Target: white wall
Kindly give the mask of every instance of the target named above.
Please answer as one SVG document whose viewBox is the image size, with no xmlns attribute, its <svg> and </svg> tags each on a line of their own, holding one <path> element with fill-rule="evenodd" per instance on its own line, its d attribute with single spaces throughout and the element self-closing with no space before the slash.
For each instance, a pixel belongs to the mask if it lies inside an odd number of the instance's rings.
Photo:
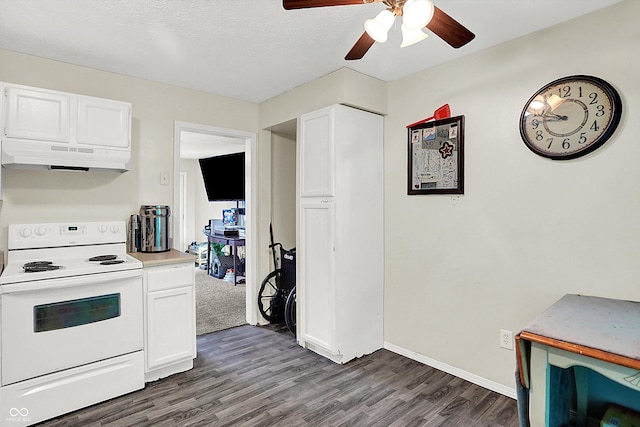
<svg viewBox="0 0 640 427">
<path fill-rule="evenodd" d="M 0 249 L 7 249 L 7 224 L 45 221 L 94 220 L 120 219 L 126 221 L 131 213 L 137 213 L 141 204 L 162 204 L 173 205 L 173 187 L 160 185 L 160 172 L 167 172 L 172 176 L 174 124 L 175 120 L 228 128 L 257 133 L 258 125 L 258 105 L 228 98 L 44 59 L 0 49 L 0 81 L 14 83 L 132 102 L 132 170 L 122 174 L 49 171 L 4 170 L 4 201 L 0 202 Z"/>
<path fill-rule="evenodd" d="M 180 159 L 180 171 L 187 173 L 187 209 L 186 226 L 187 230 L 185 238 L 186 245 L 194 241 L 199 242 L 205 242 L 206 240 L 202 233 L 202 229 L 208 224 L 210 219 L 222 219 L 222 210 L 236 207 L 236 202 L 209 202 L 207 196 L 199 163 L 197 159 Z"/>
<path fill-rule="evenodd" d="M 508 387 L 514 387 L 514 352 L 499 348 L 499 328 L 517 331 L 567 292 L 635 300 L 640 299 L 640 153 L 638 112 L 640 108 L 639 50 L 640 42 L 640 2 L 628 0 L 613 7 L 389 84 L 389 113 L 385 122 L 385 341 Z M 528 98 L 547 82 L 572 74 L 589 74 L 603 78 L 615 86 L 623 98 L 623 118 L 613 138 L 590 156 L 563 162 L 547 160 L 528 151 L 518 132 L 518 118 Z M 407 196 L 407 125 L 432 114 L 434 108 L 449 102 L 453 115 L 465 115 L 465 194 L 454 204 L 449 196 Z"/>
<path fill-rule="evenodd" d="M 196 199 L 199 199 L 200 191 L 196 197 L 196 192 L 198 180 L 195 175 L 198 171 L 199 165 L 197 160 L 187 159 L 180 159 L 180 173 L 186 174 L 186 186 L 185 184 L 186 194 L 182 196 L 185 198 L 186 203 L 184 221 L 185 234 L 183 238 L 184 244 L 188 245 L 193 241 L 199 241 L 199 234 L 196 229 L 196 224 L 198 224 L 195 213 L 196 212 L 195 203 Z"/>
</svg>

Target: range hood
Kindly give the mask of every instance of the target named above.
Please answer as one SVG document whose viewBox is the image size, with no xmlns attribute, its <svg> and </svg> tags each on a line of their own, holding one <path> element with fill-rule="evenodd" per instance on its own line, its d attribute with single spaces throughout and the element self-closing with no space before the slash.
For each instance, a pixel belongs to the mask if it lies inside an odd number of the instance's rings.
<svg viewBox="0 0 640 427">
<path fill-rule="evenodd" d="M 131 103 L 9 83 L 0 82 L 2 105 L 0 118 L 1 158 L 2 166 L 6 168 L 123 172 L 128 170 L 131 157 Z"/>
<path fill-rule="evenodd" d="M 100 146 L 94 146 L 83 144 L 74 144 L 40 141 L 10 140 L 1 140 L 1 162 L 3 167 L 9 168 L 90 171 L 99 171 L 122 172 L 128 171 L 131 154 L 130 149 L 122 149 Z"/>
</svg>

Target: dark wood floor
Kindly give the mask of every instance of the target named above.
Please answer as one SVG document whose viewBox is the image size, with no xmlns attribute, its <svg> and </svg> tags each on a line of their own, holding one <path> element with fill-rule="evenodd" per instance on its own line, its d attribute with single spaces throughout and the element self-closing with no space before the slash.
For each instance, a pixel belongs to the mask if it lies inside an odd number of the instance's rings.
<svg viewBox="0 0 640 427">
<path fill-rule="evenodd" d="M 338 365 L 298 346 L 289 332 L 277 327 L 256 327 L 248 325 L 197 337 L 198 354 L 193 370 L 147 384 L 145 389 L 39 424 L 46 427 L 77 426 L 109 426 L 113 427 L 136 426 L 349 426 L 465 426 L 514 427 L 518 425 L 516 401 L 386 350 L 382 350 L 344 365 Z"/>
</svg>

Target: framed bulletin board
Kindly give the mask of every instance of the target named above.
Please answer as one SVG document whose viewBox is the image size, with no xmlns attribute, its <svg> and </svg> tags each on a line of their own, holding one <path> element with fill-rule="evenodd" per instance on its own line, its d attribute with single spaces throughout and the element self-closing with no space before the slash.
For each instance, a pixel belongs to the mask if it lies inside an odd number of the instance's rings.
<svg viewBox="0 0 640 427">
<path fill-rule="evenodd" d="M 439 120 L 421 123 L 408 128 L 408 195 L 429 194 L 464 194 L 464 116 L 457 116 Z"/>
</svg>

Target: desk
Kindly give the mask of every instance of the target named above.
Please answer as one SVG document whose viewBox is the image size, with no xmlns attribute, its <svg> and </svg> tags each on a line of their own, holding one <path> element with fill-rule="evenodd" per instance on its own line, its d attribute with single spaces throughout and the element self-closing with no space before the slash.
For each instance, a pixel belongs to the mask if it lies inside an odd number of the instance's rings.
<svg viewBox="0 0 640 427">
<path fill-rule="evenodd" d="M 586 426 L 590 392 L 589 381 L 594 372 L 604 377 L 617 392 L 611 393 L 611 401 L 631 395 L 636 404 L 640 401 L 640 303 L 635 302 L 577 295 L 566 295 L 524 328 L 516 338 L 521 381 L 529 390 L 529 415 L 531 426 L 556 426 L 566 422 L 569 413 L 558 413 L 556 403 L 564 396 L 553 396 L 563 393 L 563 389 L 550 384 L 555 368 L 565 369 L 573 368 L 576 396 L 577 427 Z"/>
<path fill-rule="evenodd" d="M 206 234 L 208 242 L 207 249 L 207 270 L 208 274 L 211 274 L 211 243 L 217 243 L 227 245 L 231 248 L 230 253 L 232 257 L 233 261 L 234 281 L 234 286 L 237 282 L 238 277 L 237 273 L 238 271 L 236 263 L 237 253 L 237 247 L 245 246 L 245 238 L 237 236 L 227 236 L 215 234 Z"/>
</svg>

